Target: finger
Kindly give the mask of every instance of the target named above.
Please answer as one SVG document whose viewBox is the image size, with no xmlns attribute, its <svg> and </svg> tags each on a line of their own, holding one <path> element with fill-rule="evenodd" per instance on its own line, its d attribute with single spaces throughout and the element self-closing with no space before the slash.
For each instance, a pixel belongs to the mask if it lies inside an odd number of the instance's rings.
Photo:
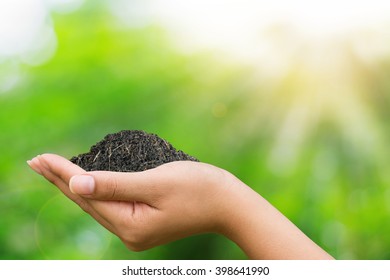
<svg viewBox="0 0 390 280">
<path fill-rule="evenodd" d="M 102 200 L 133 201 L 143 202 L 149 204 L 155 201 L 160 196 L 161 192 L 159 176 L 156 172 L 150 172 L 153 170 L 146 170 L 148 171 L 136 172 L 120 172 L 98 171 L 89 172 L 85 174 L 72 177 L 70 181 L 70 187 L 73 192 L 81 195 L 87 198 Z"/>
<path fill-rule="evenodd" d="M 64 158 L 56 155 L 50 154 L 45 154 L 36 157 L 29 162 L 30 166 L 35 170 L 37 169 L 46 179 L 55 185 L 66 195 L 73 200 L 72 198 L 78 199 L 81 197 L 72 194 L 69 188 L 69 178 L 75 175 L 80 174 L 86 173 L 83 169 L 73 164 Z"/>
<path fill-rule="evenodd" d="M 40 165 L 39 167 L 45 177 L 59 187 L 61 191 L 97 220 L 111 231 L 115 233 L 115 225 L 121 217 L 128 217 L 133 211 L 133 205 L 130 201 L 138 201 L 142 202 L 152 200 L 156 193 L 154 190 L 156 185 L 152 183 L 158 178 L 151 172 L 146 172 L 128 173 L 99 171 L 86 173 L 83 169 L 73 164 L 65 158 L 52 154 L 45 154 L 38 157 Z M 94 189 L 93 195 L 84 195 L 84 199 L 76 193 L 79 189 L 77 179 L 81 177 L 81 182 L 87 189 L 91 188 L 89 179 L 87 175 L 92 175 L 93 181 L 92 191 Z M 104 201 L 106 197 L 110 200 L 117 200 L 115 201 Z M 70 187 L 67 186 L 69 181 Z"/>
<path fill-rule="evenodd" d="M 37 158 L 38 157 L 33 158 L 32 160 L 28 160 L 27 163 L 32 170 L 33 170 L 40 175 L 42 175 L 42 172 L 39 166 L 40 164 Z"/>
<path fill-rule="evenodd" d="M 80 167 L 74 164 L 68 160 L 58 155 L 54 154 L 44 154 L 37 157 L 37 158 L 40 164 L 58 177 L 62 179 L 65 183 L 69 184 L 70 178 L 75 175 L 80 174 L 86 173 L 86 171 Z"/>
<path fill-rule="evenodd" d="M 67 197 L 77 204 L 81 209 L 90 215 L 98 222 L 111 232 L 115 234 L 116 233 L 115 229 L 111 223 L 97 211 L 95 209 L 92 204 L 94 202 L 74 194 L 69 190 L 68 185 L 59 178 L 56 175 L 45 169 L 43 169 L 43 175 L 50 181 L 55 183 L 55 184 L 64 194 Z"/>
<path fill-rule="evenodd" d="M 35 171 L 35 169 L 39 170 L 40 174 L 46 178 L 49 181 L 56 185 L 66 196 L 77 204 L 81 208 L 106 228 L 115 234 L 114 228 L 110 222 L 105 219 L 91 206 L 91 202 L 83 198 L 76 194 L 73 194 L 70 190 L 67 183 L 61 178 L 56 174 L 51 171 L 53 169 L 47 165 L 46 161 L 42 160 L 40 155 L 29 162 L 29 164 Z M 85 173 L 85 171 L 81 167 L 79 171 Z M 52 159 L 56 159 L 53 156 Z"/>
</svg>

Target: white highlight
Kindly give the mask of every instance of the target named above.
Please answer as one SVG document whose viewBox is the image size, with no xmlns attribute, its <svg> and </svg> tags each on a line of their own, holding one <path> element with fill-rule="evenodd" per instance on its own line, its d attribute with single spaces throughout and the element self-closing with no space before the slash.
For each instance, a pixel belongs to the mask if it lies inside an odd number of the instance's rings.
<svg viewBox="0 0 390 280">
<path fill-rule="evenodd" d="M 390 23 L 390 1 L 374 0 L 370 1 L 364 0 L 356 1 L 348 0 L 338 1 L 334 0 L 320 1 L 298 0 L 294 1 L 278 0 L 273 1 L 257 0 L 189 0 L 185 1 L 175 0 L 133 0 L 129 1 L 119 0 L 110 2 L 112 9 L 119 17 L 132 26 L 144 26 L 150 24 L 159 24 L 166 27 L 172 34 L 177 43 L 187 51 L 197 51 L 204 48 L 222 50 L 248 60 L 262 56 L 277 55 L 270 50 L 273 46 L 269 45 L 269 40 L 274 39 L 284 30 L 291 39 L 302 41 L 326 42 L 336 37 L 341 38 L 357 33 L 371 31 L 381 36 L 386 32 L 386 24 Z M 295 45 L 293 41 L 289 40 L 285 42 L 279 42 Z"/>
</svg>

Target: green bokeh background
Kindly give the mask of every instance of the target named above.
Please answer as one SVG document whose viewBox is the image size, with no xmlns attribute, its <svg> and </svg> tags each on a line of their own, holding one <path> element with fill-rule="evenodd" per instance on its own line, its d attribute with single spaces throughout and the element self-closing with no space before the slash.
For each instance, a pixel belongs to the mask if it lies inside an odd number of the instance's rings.
<svg viewBox="0 0 390 280">
<path fill-rule="evenodd" d="M 315 111 L 306 110 L 305 119 L 316 120 L 297 145 L 295 133 L 280 133 L 287 129 L 285 120 L 292 108 L 302 107 L 309 108 L 317 103 L 315 96 L 309 100 L 298 93 L 308 85 L 311 78 L 301 73 L 299 64 L 275 85 L 260 77 L 258 72 L 251 66 L 244 66 L 210 52 L 184 54 L 175 48 L 164 30 L 157 25 L 134 29 L 125 28 L 108 12 L 100 1 L 89 1 L 73 14 L 52 14 L 58 42 L 56 54 L 51 60 L 39 66 L 22 65 L 23 80 L 16 87 L 0 96 L 0 259 L 245 259 L 246 257 L 235 244 L 221 236 L 209 234 L 190 237 L 146 251 L 135 253 L 127 250 L 120 240 L 98 225 L 95 221 L 60 194 L 58 190 L 28 168 L 26 161 L 38 154 L 50 152 L 69 157 L 85 151 L 107 134 L 124 129 L 140 129 L 157 134 L 181 149 L 205 162 L 227 169 L 266 198 L 311 238 L 336 258 L 347 259 L 390 259 L 390 177 L 389 169 L 390 55 L 372 63 L 369 67 L 348 51 L 352 65 L 360 102 L 368 113 L 360 118 L 370 121 L 342 126 L 342 118 L 330 113 L 319 118 Z M 363 141 L 348 135 L 348 128 L 364 130 L 362 135 L 370 135 L 372 131 L 376 131 L 375 142 Z M 339 102 L 346 112 L 359 105 Z M 275 145 L 281 141 L 280 156 L 274 159 Z M 294 132 L 296 122 L 290 121 L 287 128 Z"/>
</svg>

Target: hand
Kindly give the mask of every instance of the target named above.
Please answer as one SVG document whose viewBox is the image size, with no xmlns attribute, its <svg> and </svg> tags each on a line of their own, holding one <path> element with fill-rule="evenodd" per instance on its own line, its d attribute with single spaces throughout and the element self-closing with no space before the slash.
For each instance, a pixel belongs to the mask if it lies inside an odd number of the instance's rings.
<svg viewBox="0 0 390 280">
<path fill-rule="evenodd" d="M 75 202 L 84 210 L 109 230 L 121 238 L 129 249 L 137 251 L 143 250 L 197 233 L 208 232 L 224 233 L 229 213 L 232 207 L 229 201 L 228 195 L 231 191 L 231 182 L 235 177 L 223 170 L 208 164 L 186 161 L 172 162 L 147 171 L 128 173 L 101 171 L 87 172 L 64 158 L 53 154 L 45 154 L 32 159 L 29 164 L 32 168 L 58 187 L 64 194 Z"/>
<path fill-rule="evenodd" d="M 230 173 L 214 166 L 203 163 L 184 161 L 168 163 L 147 171 L 137 172 L 117 172 L 99 171 L 87 172 L 59 155 L 45 154 L 28 161 L 31 168 L 57 186 L 60 190 L 105 227 L 119 237 L 130 250 L 140 251 L 197 233 L 214 232 L 222 234 L 239 245 L 250 258 L 257 259 L 333 259 L 304 234 L 284 216 L 262 197 Z"/>
</svg>

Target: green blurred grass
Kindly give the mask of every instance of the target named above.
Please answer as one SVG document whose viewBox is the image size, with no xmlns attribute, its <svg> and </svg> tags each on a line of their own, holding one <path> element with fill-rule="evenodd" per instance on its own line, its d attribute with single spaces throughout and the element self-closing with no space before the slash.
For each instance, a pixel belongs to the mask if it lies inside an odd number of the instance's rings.
<svg viewBox="0 0 390 280">
<path fill-rule="evenodd" d="M 258 82 L 253 69 L 222 60 L 209 53 L 186 55 L 179 53 L 172 47 L 163 30 L 153 26 L 136 30 L 126 29 L 97 5 L 88 6 L 71 15 L 55 15 L 54 19 L 59 45 L 56 56 L 47 63 L 38 67 L 23 66 L 23 80 L 14 90 L 0 95 L 0 214 L 0 259 L 241 259 L 245 257 L 236 245 L 222 237 L 210 234 L 192 237 L 139 253 L 129 252 L 117 238 L 109 234 L 69 201 L 61 197 L 56 189 L 31 171 L 25 161 L 40 153 L 51 152 L 68 157 L 86 151 L 106 134 L 125 129 L 140 129 L 160 135 L 175 146 L 204 161 L 227 169 L 264 196 L 303 230 L 307 235 L 337 258 L 358 259 L 390 259 L 390 199 L 387 150 L 381 150 L 382 155 L 369 158 L 345 139 L 339 127 L 328 120 L 323 121 L 306 137 L 298 158 L 288 172 L 275 172 L 269 165 L 269 158 L 282 120 L 294 98 L 271 98 L 264 92 L 270 88 Z M 385 144 L 389 134 L 389 93 L 390 83 L 384 73 L 388 72 L 390 58 L 371 72 L 364 73 L 371 93 L 365 101 L 377 113 L 375 125 L 379 127 Z M 291 81 L 285 81 L 273 94 L 285 97 L 292 88 Z"/>
</svg>

